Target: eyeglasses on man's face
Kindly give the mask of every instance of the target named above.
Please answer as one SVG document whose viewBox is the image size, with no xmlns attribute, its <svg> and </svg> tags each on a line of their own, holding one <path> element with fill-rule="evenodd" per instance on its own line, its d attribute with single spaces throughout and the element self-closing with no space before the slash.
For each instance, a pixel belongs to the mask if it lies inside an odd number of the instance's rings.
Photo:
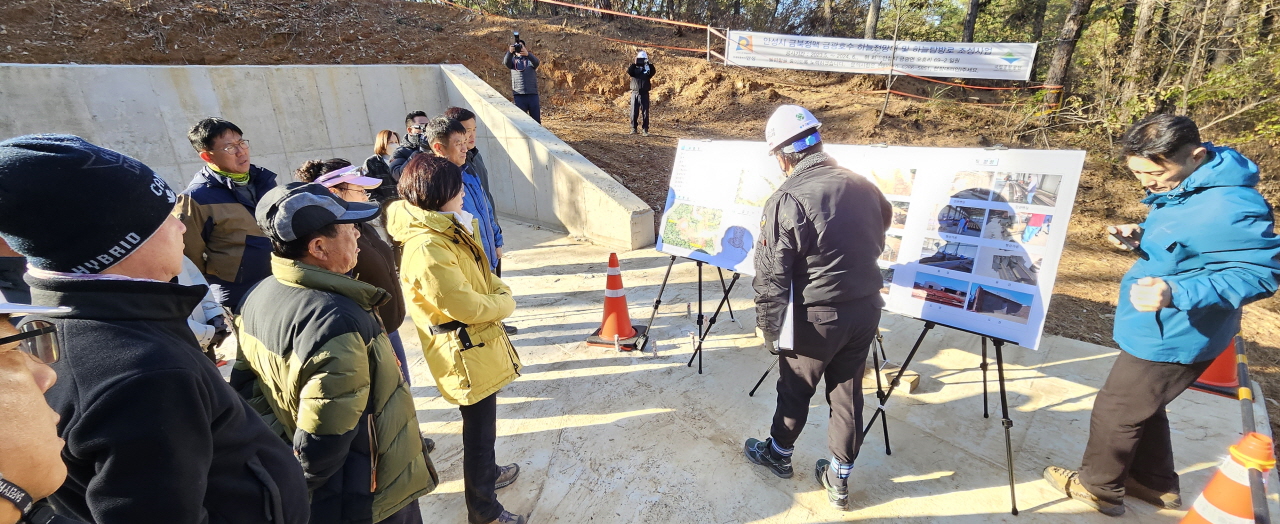
<svg viewBox="0 0 1280 524">
<path fill-rule="evenodd" d="M 224 152 L 228 154 L 235 154 L 242 149 L 248 152 L 250 145 L 249 140 L 242 140 L 230 144 L 220 149 Z"/>
<path fill-rule="evenodd" d="M 60 350 L 56 334 L 56 327 L 48 321 L 32 319 L 19 324 L 18 328 L 19 334 L 7 337 L 0 338 L 0 346 L 17 343 L 17 350 L 26 353 L 47 364 L 52 364 L 58 361 L 60 357 Z"/>
</svg>

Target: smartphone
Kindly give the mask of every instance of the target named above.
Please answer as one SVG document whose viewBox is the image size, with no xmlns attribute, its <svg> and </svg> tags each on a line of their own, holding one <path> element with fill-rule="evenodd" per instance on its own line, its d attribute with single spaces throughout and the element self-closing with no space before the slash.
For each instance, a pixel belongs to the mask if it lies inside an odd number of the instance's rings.
<svg viewBox="0 0 1280 524">
<path fill-rule="evenodd" d="M 1123 236 L 1118 233 L 1110 233 L 1113 238 L 1114 238 L 1132 250 L 1137 251 L 1139 248 L 1139 244 L 1136 242 L 1125 236 Z"/>
</svg>

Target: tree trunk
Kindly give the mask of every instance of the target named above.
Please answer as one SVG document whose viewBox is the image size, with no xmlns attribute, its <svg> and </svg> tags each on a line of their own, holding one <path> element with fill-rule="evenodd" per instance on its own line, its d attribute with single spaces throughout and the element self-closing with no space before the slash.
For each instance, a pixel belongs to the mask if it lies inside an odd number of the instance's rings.
<svg viewBox="0 0 1280 524">
<path fill-rule="evenodd" d="M 1091 7 L 1093 0 L 1074 0 L 1059 33 L 1059 38 L 1056 44 L 1045 82 L 1047 85 L 1064 86 L 1064 90 L 1050 91 L 1047 94 L 1046 100 L 1049 103 L 1060 103 L 1062 93 L 1065 89 L 1064 84 L 1075 46 L 1086 25 L 1086 18 Z"/>
<path fill-rule="evenodd" d="M 1189 105 L 1189 92 L 1192 88 L 1193 81 L 1203 77 L 1203 62 L 1201 58 L 1204 54 L 1205 48 L 1207 44 L 1205 35 L 1209 15 L 1212 10 L 1206 1 L 1206 5 L 1201 7 L 1202 13 L 1199 29 L 1193 49 L 1192 59 L 1183 80 L 1182 90 L 1177 113 L 1186 115 Z"/>
<path fill-rule="evenodd" d="M 876 39 L 876 32 L 881 10 L 881 0 L 869 0 L 869 10 L 864 31 L 864 39 Z"/>
<path fill-rule="evenodd" d="M 963 27 L 962 42 L 973 42 L 977 16 L 979 12 L 981 0 L 969 0 L 968 9 Z"/>
<path fill-rule="evenodd" d="M 1137 19 L 1129 49 L 1129 55 L 1121 73 L 1122 85 L 1119 104 L 1121 108 L 1122 118 L 1126 120 L 1129 115 L 1124 107 L 1137 93 L 1139 81 L 1139 72 L 1148 69 L 1149 64 L 1143 63 L 1157 0 L 1139 0 L 1137 11 Z"/>
<path fill-rule="evenodd" d="M 1269 41 L 1274 28 L 1276 15 L 1275 10 L 1270 8 L 1269 2 L 1263 2 L 1261 6 L 1261 18 L 1258 35 L 1260 40 L 1264 41 Z"/>
<path fill-rule="evenodd" d="M 598 8 L 610 10 L 614 10 L 612 0 L 598 0 Z M 600 16 L 602 20 L 608 22 L 612 21 L 615 17 L 614 15 L 606 13 L 601 13 Z"/>
<path fill-rule="evenodd" d="M 1043 37 L 1044 24 L 1048 5 L 1048 0 L 1035 0 L 1033 16 L 1032 37 L 1032 42 L 1040 42 Z"/>
<path fill-rule="evenodd" d="M 1228 0 L 1223 16 L 1221 29 L 1216 41 L 1212 69 L 1217 70 L 1234 58 L 1237 45 L 1235 38 L 1243 2 L 1239 0 Z"/>
<path fill-rule="evenodd" d="M 1131 46 L 1132 32 L 1134 28 L 1135 18 L 1135 1 L 1131 0 L 1124 3 L 1117 26 L 1116 52 L 1117 56 L 1126 54 L 1130 50 Z"/>
</svg>

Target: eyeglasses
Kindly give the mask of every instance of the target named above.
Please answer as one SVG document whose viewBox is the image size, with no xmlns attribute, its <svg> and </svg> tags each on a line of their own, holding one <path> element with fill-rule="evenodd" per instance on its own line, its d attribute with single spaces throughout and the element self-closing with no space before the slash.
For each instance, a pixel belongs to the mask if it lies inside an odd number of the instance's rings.
<svg viewBox="0 0 1280 524">
<path fill-rule="evenodd" d="M 361 187 L 344 184 L 343 186 L 339 188 L 340 191 L 346 193 L 352 193 L 366 196 L 369 194 L 367 190 Z"/>
<path fill-rule="evenodd" d="M 249 140 L 241 140 L 237 142 L 230 144 L 220 150 L 229 154 L 234 154 L 242 148 L 247 151 L 249 150 L 250 144 Z"/>
<path fill-rule="evenodd" d="M 47 364 L 52 364 L 60 360 L 60 350 L 56 334 L 56 328 L 52 323 L 42 320 L 30 320 L 18 325 L 19 334 L 8 337 L 0 338 L 0 345 L 18 343 L 18 350 L 31 355 Z"/>
</svg>

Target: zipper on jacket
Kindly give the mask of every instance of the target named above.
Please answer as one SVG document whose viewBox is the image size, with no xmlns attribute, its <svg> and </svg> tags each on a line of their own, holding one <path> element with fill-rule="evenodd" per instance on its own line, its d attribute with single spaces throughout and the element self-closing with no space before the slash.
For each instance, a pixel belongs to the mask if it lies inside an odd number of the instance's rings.
<svg viewBox="0 0 1280 524">
<path fill-rule="evenodd" d="M 377 441 L 375 427 L 375 421 L 374 414 L 368 414 L 368 424 L 370 448 L 371 466 L 371 474 L 370 493 L 375 493 L 377 488 L 377 480 L 376 480 L 378 460 L 377 447 Z"/>
</svg>

